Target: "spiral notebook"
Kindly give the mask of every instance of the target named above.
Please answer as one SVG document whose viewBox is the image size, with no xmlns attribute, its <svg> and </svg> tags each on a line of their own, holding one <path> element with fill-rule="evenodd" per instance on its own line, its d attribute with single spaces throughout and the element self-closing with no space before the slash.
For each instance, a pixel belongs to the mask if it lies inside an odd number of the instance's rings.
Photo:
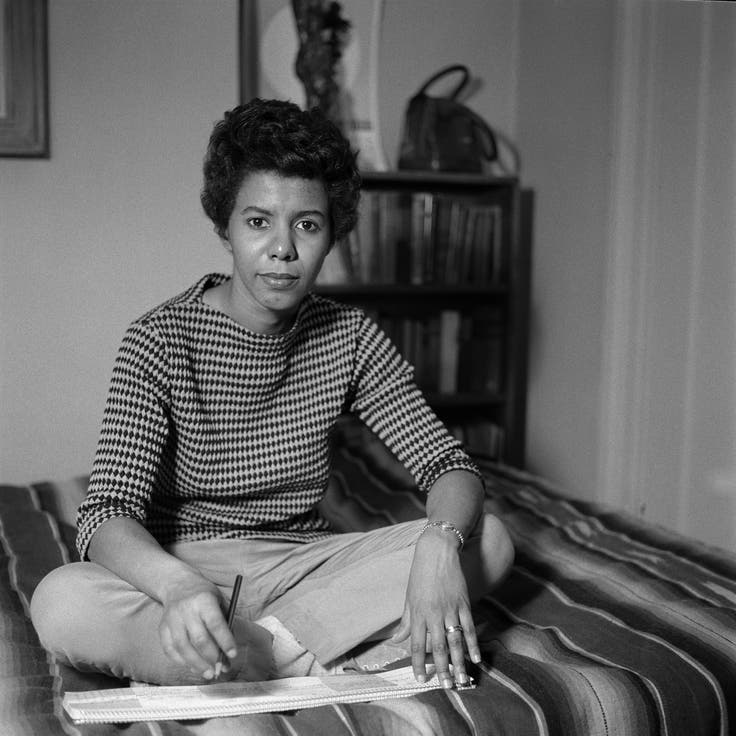
<svg viewBox="0 0 736 736">
<path fill-rule="evenodd" d="M 368 674 L 351 674 L 288 678 L 258 682 L 226 682 L 195 686 L 159 686 L 133 685 L 126 688 L 80 692 L 66 692 L 63 701 L 64 709 L 76 723 L 113 723 L 158 720 L 184 720 L 257 713 L 288 711 L 336 703 L 354 703 L 404 697 L 442 687 L 434 673 L 426 683 L 417 683 L 410 666 L 393 670 Z"/>
</svg>

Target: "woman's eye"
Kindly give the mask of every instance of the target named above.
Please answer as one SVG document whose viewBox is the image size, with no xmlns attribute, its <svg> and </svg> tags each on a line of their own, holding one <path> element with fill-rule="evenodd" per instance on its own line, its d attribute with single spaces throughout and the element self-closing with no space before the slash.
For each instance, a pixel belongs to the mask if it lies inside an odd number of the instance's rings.
<svg viewBox="0 0 736 736">
<path fill-rule="evenodd" d="M 309 220 L 303 220 L 297 223 L 297 227 L 309 233 L 314 233 L 319 231 L 319 226 L 316 222 Z"/>
<path fill-rule="evenodd" d="M 267 221 L 262 217 L 252 217 L 248 219 L 248 224 L 255 229 L 260 229 L 267 226 Z"/>
</svg>

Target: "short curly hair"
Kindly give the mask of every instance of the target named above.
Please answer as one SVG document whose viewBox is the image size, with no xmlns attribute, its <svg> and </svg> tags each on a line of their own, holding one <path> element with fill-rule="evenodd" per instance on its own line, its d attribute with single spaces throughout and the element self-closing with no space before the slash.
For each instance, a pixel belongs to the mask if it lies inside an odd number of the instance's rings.
<svg viewBox="0 0 736 736">
<path fill-rule="evenodd" d="M 256 98 L 245 104 L 233 108 L 214 126 L 204 161 L 204 184 L 201 194 L 201 202 L 206 214 L 213 222 L 218 235 L 225 238 L 229 220 L 239 191 L 246 176 L 254 172 L 276 172 L 282 175 L 322 180 L 327 194 L 332 242 L 340 240 L 352 230 L 357 222 L 361 180 L 354 151 L 337 126 L 318 109 L 304 110 L 292 102 Z"/>
</svg>

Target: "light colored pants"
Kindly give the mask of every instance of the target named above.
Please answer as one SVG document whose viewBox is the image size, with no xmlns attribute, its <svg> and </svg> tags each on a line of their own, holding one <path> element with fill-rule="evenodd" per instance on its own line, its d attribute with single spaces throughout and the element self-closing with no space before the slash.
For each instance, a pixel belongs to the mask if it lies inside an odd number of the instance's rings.
<svg viewBox="0 0 736 736">
<path fill-rule="evenodd" d="M 419 520 L 359 533 L 335 534 L 325 539 L 304 544 L 269 540 L 217 540 L 175 543 L 166 550 L 196 568 L 222 591 L 225 600 L 229 600 L 236 574 L 244 575 L 236 616 L 251 621 L 274 616 L 321 663 L 329 663 L 400 619 L 416 540 L 424 522 Z M 41 582 L 34 593 L 31 608 L 33 622 L 44 646 L 63 662 L 83 671 L 98 671 L 118 677 L 155 682 L 171 682 L 180 679 L 160 645 L 158 634 L 162 605 L 94 562 L 77 562 L 55 569 Z"/>
<path fill-rule="evenodd" d="M 322 665 L 328 665 L 365 642 L 376 642 L 359 659 L 359 665 L 369 668 L 408 656 L 408 645 L 386 643 L 387 633 L 401 619 L 415 543 L 426 520 L 417 520 L 365 532 L 338 534 L 306 544 L 268 540 L 215 540 L 172 544 L 166 550 L 194 567 L 217 586 L 229 602 L 236 574 L 244 575 L 233 630 L 236 640 L 250 648 L 245 661 L 268 662 L 268 669 L 240 670 L 241 679 L 262 679 L 269 674 L 273 656 L 276 660 L 276 676 L 298 673 L 279 671 L 278 647 L 289 656 L 305 650 Z M 194 676 L 172 661 L 163 651 L 158 632 L 163 606 L 103 567 L 88 561 L 58 567 L 43 579 L 32 596 L 31 615 L 41 642 L 58 660 L 83 671 L 97 671 L 117 677 L 160 683 L 175 684 L 191 681 Z M 513 558 L 513 548 L 499 520 L 486 514 L 468 539 L 460 558 L 472 601 L 487 593 L 506 574 Z M 279 624 L 277 633 L 265 624 L 247 627 L 238 622 L 266 620 Z M 263 634 L 261 640 L 253 639 L 253 629 Z"/>
</svg>

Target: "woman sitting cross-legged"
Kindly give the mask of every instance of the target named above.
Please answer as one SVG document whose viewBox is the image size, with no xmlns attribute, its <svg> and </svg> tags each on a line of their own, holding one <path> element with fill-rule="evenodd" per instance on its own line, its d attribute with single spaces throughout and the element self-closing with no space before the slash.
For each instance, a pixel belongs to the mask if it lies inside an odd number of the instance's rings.
<svg viewBox="0 0 736 736">
<path fill-rule="evenodd" d="M 360 184 L 354 153 L 340 131 L 320 114 L 286 102 L 255 100 L 226 113 L 212 131 L 204 166 L 203 207 L 233 261 L 230 275 L 211 274 L 136 320 L 126 332 L 116 360 L 87 497 L 79 509 L 77 542 L 82 561 L 53 570 L 39 585 L 32 599 L 32 619 L 42 642 L 58 659 L 75 667 L 153 683 L 188 684 L 221 678 L 258 679 L 376 667 L 410 656 L 417 680 L 425 679 L 429 653 L 444 687 L 467 681 L 465 658 L 481 659 L 470 606 L 506 576 L 514 553 L 503 523 L 482 511 L 483 487 L 478 469 L 433 413 L 413 381 L 413 371 L 373 321 L 362 311 L 311 293 L 327 253 L 356 223 Z M 331 434 L 340 415 L 347 410 L 363 420 L 402 462 L 427 494 L 427 519 L 364 532 L 337 534 L 316 508 L 328 485 Z M 232 631 L 224 615 L 238 573 L 244 580 Z"/>
</svg>

